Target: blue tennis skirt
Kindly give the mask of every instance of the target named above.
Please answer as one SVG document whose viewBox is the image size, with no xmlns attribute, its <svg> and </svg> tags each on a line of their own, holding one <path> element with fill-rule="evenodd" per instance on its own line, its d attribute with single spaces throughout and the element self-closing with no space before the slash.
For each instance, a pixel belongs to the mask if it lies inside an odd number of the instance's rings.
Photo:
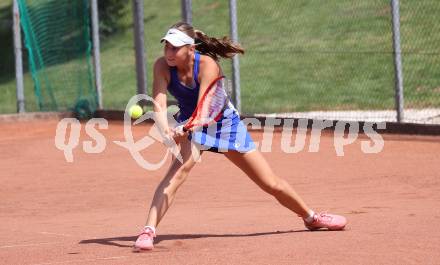
<svg viewBox="0 0 440 265">
<path fill-rule="evenodd" d="M 232 150 L 244 153 L 254 150 L 256 146 L 242 121 L 240 119 L 238 112 L 231 103 L 224 111 L 222 116 L 219 121 L 208 126 L 201 127 L 192 132 L 188 137 L 199 149 L 209 151 L 220 153 L 230 151 Z"/>
</svg>

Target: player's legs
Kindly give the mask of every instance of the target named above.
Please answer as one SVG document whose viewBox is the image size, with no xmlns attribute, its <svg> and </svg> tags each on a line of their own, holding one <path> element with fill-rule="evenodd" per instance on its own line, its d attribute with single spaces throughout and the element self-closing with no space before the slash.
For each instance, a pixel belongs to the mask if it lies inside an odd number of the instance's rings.
<svg viewBox="0 0 440 265">
<path fill-rule="evenodd" d="M 177 190 L 183 183 L 186 179 L 189 172 L 192 168 L 201 154 L 199 150 L 195 148 L 192 148 L 191 142 L 186 139 L 179 144 L 181 148 L 180 153 L 182 157 L 182 163 L 177 159 L 173 159 L 170 167 L 165 176 L 156 189 L 145 226 L 139 235 L 134 245 L 134 251 L 151 250 L 154 248 L 153 242 L 156 235 L 156 228 L 159 223 L 172 203 L 174 199 Z"/>
<path fill-rule="evenodd" d="M 304 219 L 305 226 L 310 230 L 317 230 L 323 228 L 331 230 L 343 230 L 347 223 L 346 218 L 339 215 L 324 213 L 316 214 L 309 208 L 306 205 L 289 184 L 283 179 L 275 175 L 261 153 L 257 150 L 247 153 L 242 153 L 235 151 L 230 151 L 224 154 L 226 157 L 245 172 L 254 182 L 264 190 L 275 197 L 282 205 L 294 212 Z"/>
<path fill-rule="evenodd" d="M 195 148 L 193 148 L 190 141 L 186 139 L 180 143 L 181 149 L 180 152 L 183 160 L 183 164 L 177 159 L 173 159 L 171 166 L 165 176 L 156 189 L 147 220 L 146 225 L 149 226 L 156 227 L 159 223 L 172 203 L 174 199 L 177 190 L 186 179 L 190 170 L 192 169 L 196 162 L 197 156 L 201 155 L 200 151 Z M 193 156 L 193 152 L 195 152 Z"/>
<path fill-rule="evenodd" d="M 308 217 L 310 212 L 312 212 L 289 184 L 283 179 L 274 174 L 267 162 L 259 151 L 255 150 L 247 153 L 242 153 L 235 151 L 230 151 L 225 153 L 225 156 L 248 175 L 258 186 L 268 193 L 274 196 L 280 203 L 300 216 L 304 218 Z"/>
</svg>

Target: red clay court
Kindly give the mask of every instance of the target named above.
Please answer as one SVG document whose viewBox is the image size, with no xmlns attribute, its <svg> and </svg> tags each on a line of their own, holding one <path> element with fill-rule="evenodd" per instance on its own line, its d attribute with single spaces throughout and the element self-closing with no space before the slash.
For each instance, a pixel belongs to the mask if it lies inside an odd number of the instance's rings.
<svg viewBox="0 0 440 265">
<path fill-rule="evenodd" d="M 333 144 L 333 133 L 327 132 L 322 135 L 319 153 L 308 153 L 308 140 L 305 150 L 296 154 L 286 154 L 280 150 L 280 133 L 275 134 L 272 153 L 263 153 L 276 173 L 288 180 L 309 205 L 319 211 L 327 211 L 345 215 L 349 221 L 347 229 L 340 232 L 306 231 L 301 220 L 262 191 L 222 155 L 206 153 L 190 174 L 189 178 L 179 191 L 175 202 L 159 226 L 155 251 L 134 254 L 130 248 L 145 220 L 154 189 L 164 174 L 168 163 L 156 171 L 147 171 L 138 166 L 127 150 L 114 144 L 113 140 L 123 140 L 123 122 L 110 122 L 108 130 L 100 131 L 106 136 L 107 144 L 105 151 L 99 154 L 87 154 L 82 149 L 82 140 L 91 140 L 85 135 L 81 136 L 80 146 L 74 150 L 74 163 L 67 163 L 62 152 L 55 148 L 54 140 L 57 120 L 0 123 L 0 201 L 0 259 L 2 264 L 242 264 L 440 264 L 440 231 L 436 227 L 440 220 L 440 137 L 384 135 L 386 145 L 380 154 L 363 154 L 360 148 L 361 138 L 346 148 L 344 157 L 337 157 Z M 159 143 L 142 152 L 146 160 L 159 161 L 165 150 Z M 134 135 L 139 138 L 145 134 L 149 125 L 135 126 Z M 253 139 L 258 140 L 263 136 L 258 132 L 252 132 Z"/>
</svg>

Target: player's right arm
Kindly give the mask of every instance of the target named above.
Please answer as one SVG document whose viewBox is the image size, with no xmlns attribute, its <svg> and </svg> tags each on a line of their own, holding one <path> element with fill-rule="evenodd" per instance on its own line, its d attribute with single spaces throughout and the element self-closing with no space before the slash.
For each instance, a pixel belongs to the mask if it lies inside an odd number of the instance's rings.
<svg viewBox="0 0 440 265">
<path fill-rule="evenodd" d="M 165 135 L 170 135 L 172 134 L 168 124 L 167 115 L 167 89 L 170 79 L 169 68 L 166 62 L 164 57 L 159 57 L 156 61 L 154 65 L 153 88 L 153 98 L 156 104 L 153 104 L 156 117 L 156 121 L 157 125 L 162 131 Z"/>
</svg>

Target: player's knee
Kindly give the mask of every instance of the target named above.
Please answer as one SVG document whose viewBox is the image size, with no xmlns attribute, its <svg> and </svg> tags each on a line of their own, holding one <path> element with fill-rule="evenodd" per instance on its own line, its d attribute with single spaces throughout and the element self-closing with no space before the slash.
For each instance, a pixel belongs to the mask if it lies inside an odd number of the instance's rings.
<svg viewBox="0 0 440 265">
<path fill-rule="evenodd" d="M 186 179 L 188 175 L 188 172 L 183 170 L 180 170 L 176 172 L 173 178 L 173 182 L 174 182 L 178 185 L 182 184 Z"/>
<path fill-rule="evenodd" d="M 267 185 L 266 190 L 267 188 L 267 192 L 274 196 L 276 196 L 283 193 L 285 189 L 285 186 L 283 180 L 277 178 L 277 179 Z"/>
<path fill-rule="evenodd" d="M 164 192 L 169 195 L 174 195 L 177 191 L 178 189 L 186 180 L 192 167 L 193 166 L 189 165 L 183 164 L 176 170 L 170 179 L 166 184 L 166 188 L 165 188 Z"/>
<path fill-rule="evenodd" d="M 191 169 L 191 167 L 187 165 L 182 165 L 176 172 L 174 177 L 173 178 L 176 182 L 183 183 L 187 178 Z"/>
<path fill-rule="evenodd" d="M 169 196 L 174 196 L 180 186 L 185 182 L 187 175 L 180 170 L 176 172 L 167 184 L 163 192 Z"/>
</svg>

